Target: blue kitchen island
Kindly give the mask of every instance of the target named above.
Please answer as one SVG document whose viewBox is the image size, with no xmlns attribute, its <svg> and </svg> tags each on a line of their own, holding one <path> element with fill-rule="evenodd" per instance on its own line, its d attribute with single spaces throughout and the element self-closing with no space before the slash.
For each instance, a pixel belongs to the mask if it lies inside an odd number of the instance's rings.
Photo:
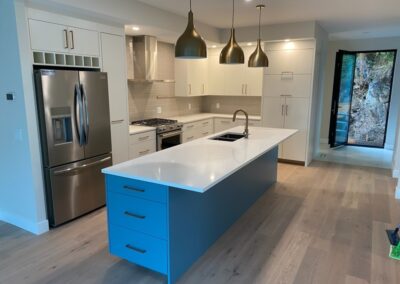
<svg viewBox="0 0 400 284">
<path fill-rule="evenodd" d="M 106 184 L 109 242 L 110 253 L 136 264 L 166 275 L 169 283 L 175 283 L 184 272 L 276 181 L 277 173 L 278 145 L 296 133 L 295 130 L 252 127 L 250 131 L 249 139 L 242 138 L 234 142 L 216 141 L 206 137 L 159 152 L 117 165 L 103 170 L 106 177 Z M 239 133 L 243 130 L 240 126 L 229 131 Z"/>
</svg>

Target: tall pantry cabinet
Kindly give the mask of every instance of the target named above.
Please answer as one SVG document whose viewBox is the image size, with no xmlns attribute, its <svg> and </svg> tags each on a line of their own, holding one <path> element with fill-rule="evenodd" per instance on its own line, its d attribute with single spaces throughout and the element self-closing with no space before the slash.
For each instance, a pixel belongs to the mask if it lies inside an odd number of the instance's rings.
<svg viewBox="0 0 400 284">
<path fill-rule="evenodd" d="M 311 120 L 314 105 L 312 100 L 316 100 L 316 95 L 313 90 L 315 89 L 317 70 L 315 65 L 316 55 L 316 45 L 314 40 L 306 40 L 302 41 L 280 42 L 266 43 L 266 52 L 270 61 L 270 67 L 265 69 L 262 102 L 262 122 L 263 126 L 270 127 L 294 129 L 300 130 L 295 135 L 280 145 L 279 154 L 280 159 L 300 162 L 307 165 L 311 162 L 313 153 L 313 148 L 312 144 L 314 139 L 312 130 L 314 124 Z"/>
</svg>

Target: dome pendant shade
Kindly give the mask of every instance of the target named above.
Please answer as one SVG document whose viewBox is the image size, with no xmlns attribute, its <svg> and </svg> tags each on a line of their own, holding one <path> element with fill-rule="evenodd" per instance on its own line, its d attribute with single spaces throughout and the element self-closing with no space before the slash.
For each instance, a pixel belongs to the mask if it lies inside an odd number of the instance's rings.
<svg viewBox="0 0 400 284">
<path fill-rule="evenodd" d="M 188 14 L 188 24 L 186 29 L 182 35 L 178 39 L 176 43 L 175 50 L 175 57 L 180 58 L 196 59 L 197 58 L 207 58 L 207 47 L 205 42 L 201 36 L 199 35 L 194 26 L 193 18 L 193 14 L 191 9 Z"/>
<path fill-rule="evenodd" d="M 249 58 L 248 65 L 248 67 L 268 67 L 269 65 L 269 60 L 267 56 L 263 50 L 262 49 L 261 45 L 261 41 L 262 40 L 258 39 L 256 50 L 253 52 Z"/>
<path fill-rule="evenodd" d="M 235 30 L 233 27 L 231 30 L 231 35 L 229 40 L 227 44 L 222 50 L 220 54 L 219 64 L 244 64 L 245 59 L 243 50 L 242 49 L 238 44 L 236 41 L 235 36 Z"/>
<path fill-rule="evenodd" d="M 267 56 L 263 50 L 262 51 L 261 40 L 261 10 L 266 6 L 261 4 L 256 6 L 259 10 L 259 19 L 258 34 L 258 38 L 256 50 L 252 53 L 249 59 L 248 63 L 248 67 L 268 67 L 269 65 L 269 61 Z"/>
</svg>

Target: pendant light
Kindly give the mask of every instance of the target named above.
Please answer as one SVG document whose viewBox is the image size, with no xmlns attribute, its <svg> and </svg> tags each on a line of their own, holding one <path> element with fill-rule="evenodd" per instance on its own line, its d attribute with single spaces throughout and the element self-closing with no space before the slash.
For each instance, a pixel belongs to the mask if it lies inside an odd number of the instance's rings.
<svg viewBox="0 0 400 284">
<path fill-rule="evenodd" d="M 262 49 L 261 44 L 261 10 L 266 6 L 261 4 L 256 6 L 259 10 L 259 24 L 258 37 L 256 50 L 252 53 L 249 59 L 248 63 L 248 67 L 268 67 L 269 65 L 269 61 L 267 56 L 265 53 Z"/>
<path fill-rule="evenodd" d="M 188 14 L 188 24 L 184 32 L 178 39 L 176 43 L 175 50 L 175 57 L 180 58 L 196 59 L 197 58 L 207 58 L 207 47 L 205 42 L 201 36 L 199 35 L 194 26 L 193 13 L 191 7 L 191 0 L 190 1 L 190 10 Z"/>
<path fill-rule="evenodd" d="M 244 62 L 244 53 L 243 51 L 236 41 L 235 37 L 234 18 L 235 8 L 235 4 L 234 0 L 233 1 L 233 7 L 232 20 L 231 35 L 229 40 L 227 44 L 222 50 L 220 54 L 220 58 L 219 60 L 220 64 L 243 64 Z"/>
</svg>

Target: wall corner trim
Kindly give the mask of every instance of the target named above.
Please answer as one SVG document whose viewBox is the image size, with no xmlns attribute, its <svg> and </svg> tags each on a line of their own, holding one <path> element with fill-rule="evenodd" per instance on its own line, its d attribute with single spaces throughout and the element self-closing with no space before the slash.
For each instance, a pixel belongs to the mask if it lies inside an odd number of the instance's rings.
<svg viewBox="0 0 400 284">
<path fill-rule="evenodd" d="M 47 219 L 42 221 L 36 222 L 36 223 L 19 217 L 17 216 L 11 215 L 4 212 L 0 212 L 0 220 L 10 224 L 18 227 L 24 230 L 36 235 L 40 235 L 45 233 L 49 231 L 49 223 Z"/>
</svg>

